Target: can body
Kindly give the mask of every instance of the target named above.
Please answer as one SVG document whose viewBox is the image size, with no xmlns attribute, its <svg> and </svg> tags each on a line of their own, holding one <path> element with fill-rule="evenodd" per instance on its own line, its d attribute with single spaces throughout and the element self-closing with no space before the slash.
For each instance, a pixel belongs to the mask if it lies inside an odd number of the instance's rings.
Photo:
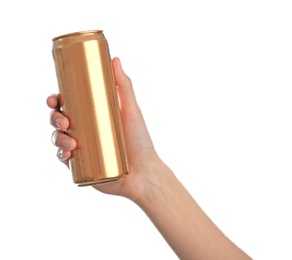
<svg viewBox="0 0 292 260">
<path fill-rule="evenodd" d="M 80 186 L 93 185 L 108 182 L 115 181 L 123 177 L 128 171 L 126 152 L 119 110 L 119 106 L 109 51 L 108 43 L 102 31 L 84 31 L 63 35 L 53 39 L 53 54 L 55 65 L 59 89 L 59 94 L 60 110 L 69 120 L 69 127 L 65 133 L 75 139 L 77 143 L 76 149 L 72 152 L 72 156 L 69 161 L 69 166 L 71 170 L 74 182 Z"/>
</svg>

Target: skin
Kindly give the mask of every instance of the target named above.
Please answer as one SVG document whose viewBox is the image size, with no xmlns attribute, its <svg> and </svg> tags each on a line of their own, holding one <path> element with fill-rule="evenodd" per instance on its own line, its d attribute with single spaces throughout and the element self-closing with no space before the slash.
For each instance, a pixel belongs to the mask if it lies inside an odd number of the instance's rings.
<svg viewBox="0 0 292 260">
<path fill-rule="evenodd" d="M 130 78 L 123 71 L 119 58 L 114 58 L 112 62 L 117 90 L 120 101 L 120 111 L 124 133 L 130 172 L 122 181 L 100 185 L 92 186 L 97 190 L 104 193 L 122 196 L 134 201 L 147 215 L 180 259 L 202 259 L 206 260 L 211 259 L 252 259 L 244 252 L 225 236 L 221 231 L 209 218 L 176 177 L 169 167 L 162 161 L 156 152 L 153 145 L 140 109 L 137 103 Z M 75 140 L 69 137 L 62 132 L 69 127 L 69 122 L 67 118 L 59 112 L 58 95 L 52 95 L 47 98 L 47 106 L 52 109 L 50 116 L 50 122 L 56 129 L 52 135 L 52 143 L 59 148 L 57 155 L 60 161 L 68 166 L 68 161 L 71 155 L 71 151 L 75 149 L 76 145 Z"/>
</svg>

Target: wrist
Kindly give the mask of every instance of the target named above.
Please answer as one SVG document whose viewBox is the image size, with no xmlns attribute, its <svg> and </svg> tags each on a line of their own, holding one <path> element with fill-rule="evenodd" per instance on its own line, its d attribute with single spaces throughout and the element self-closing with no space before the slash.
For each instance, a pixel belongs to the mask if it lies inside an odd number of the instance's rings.
<svg viewBox="0 0 292 260">
<path fill-rule="evenodd" d="M 136 196 L 133 200 L 138 206 L 144 210 L 148 207 L 157 203 L 165 198 L 165 190 L 171 182 L 171 179 L 175 178 L 174 174 L 168 166 L 157 156 L 157 158 L 144 170 L 147 171 L 143 174 L 141 174 L 141 178 L 144 178 L 141 181 L 142 184 Z"/>
</svg>

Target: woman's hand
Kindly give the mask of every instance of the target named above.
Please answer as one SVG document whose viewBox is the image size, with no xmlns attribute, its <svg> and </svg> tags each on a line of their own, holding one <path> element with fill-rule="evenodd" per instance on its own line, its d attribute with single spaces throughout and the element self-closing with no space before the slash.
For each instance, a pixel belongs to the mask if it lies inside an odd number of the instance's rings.
<svg viewBox="0 0 292 260">
<path fill-rule="evenodd" d="M 112 62 L 117 90 L 120 101 L 120 112 L 124 133 L 127 152 L 130 173 L 121 181 L 93 186 L 98 190 L 107 193 L 124 196 L 136 201 L 141 195 L 155 179 L 153 175 L 154 169 L 158 170 L 166 167 L 159 158 L 155 150 L 136 99 L 130 78 L 124 73 L 119 58 L 114 58 Z M 47 104 L 52 110 L 50 117 L 50 122 L 57 129 L 53 132 L 52 141 L 59 149 L 57 153 L 59 160 L 68 166 L 68 161 L 71 156 L 71 151 L 75 149 L 76 145 L 76 141 L 62 132 L 69 127 L 69 121 L 59 110 L 59 104 L 58 95 L 52 95 L 47 98 Z"/>
</svg>

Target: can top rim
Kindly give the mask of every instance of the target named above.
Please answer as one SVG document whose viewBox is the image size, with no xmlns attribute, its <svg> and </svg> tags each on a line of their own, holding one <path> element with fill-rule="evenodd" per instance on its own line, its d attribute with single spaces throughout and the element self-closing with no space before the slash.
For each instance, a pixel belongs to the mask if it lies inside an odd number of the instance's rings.
<svg viewBox="0 0 292 260">
<path fill-rule="evenodd" d="M 61 35 L 53 38 L 52 41 L 58 40 L 59 39 L 73 36 L 85 34 L 100 33 L 104 32 L 101 30 L 88 30 L 86 31 L 82 31 L 70 33 Z"/>
</svg>

